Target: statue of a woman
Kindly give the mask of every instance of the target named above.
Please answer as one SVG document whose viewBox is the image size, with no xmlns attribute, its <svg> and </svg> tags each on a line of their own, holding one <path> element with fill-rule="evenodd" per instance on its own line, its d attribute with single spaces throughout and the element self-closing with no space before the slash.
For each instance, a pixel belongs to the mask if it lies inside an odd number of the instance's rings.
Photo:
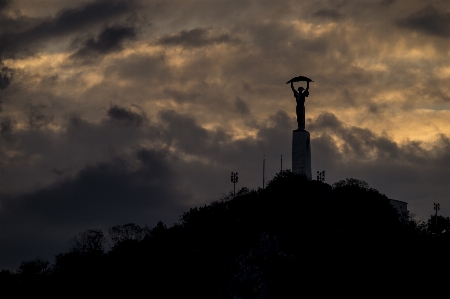
<svg viewBox="0 0 450 299">
<path fill-rule="evenodd" d="M 304 105 L 305 101 L 305 97 L 308 97 L 309 93 L 309 83 L 307 80 L 307 87 L 305 90 L 303 87 L 299 87 L 297 92 L 293 86 L 293 82 L 291 80 L 291 89 L 292 89 L 294 93 L 294 97 L 296 98 L 296 112 L 297 116 L 298 128 L 300 130 L 305 130 L 305 107 Z"/>
</svg>

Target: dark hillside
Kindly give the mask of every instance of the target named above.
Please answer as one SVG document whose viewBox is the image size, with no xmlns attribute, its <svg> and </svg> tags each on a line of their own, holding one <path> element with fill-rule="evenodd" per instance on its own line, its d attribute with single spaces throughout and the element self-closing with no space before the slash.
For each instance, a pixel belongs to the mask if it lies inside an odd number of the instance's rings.
<svg viewBox="0 0 450 299">
<path fill-rule="evenodd" d="M 192 208 L 180 217 L 180 223 L 168 228 L 162 223 L 151 229 L 129 224 L 113 227 L 108 233 L 113 247 L 107 252 L 104 247 L 107 237 L 99 230 L 91 230 L 81 233 L 75 238 L 72 251 L 57 255 L 54 265 L 39 260 L 23 262 L 16 274 L 4 270 L 0 276 L 1 288 L 14 289 L 19 294 L 45 292 L 50 296 L 65 293 L 115 295 L 145 292 L 149 297 L 164 298 L 194 297 L 199 298 L 284 298 L 297 297 L 307 290 L 314 290 L 318 293 L 352 289 L 353 284 L 384 287 L 387 280 L 410 282 L 417 278 L 417 271 L 430 272 L 435 265 L 427 261 L 428 254 L 440 254 L 440 265 L 450 266 L 449 257 L 444 255 L 450 247 L 448 230 L 433 231 L 424 223 L 418 223 L 406 215 L 400 216 L 390 204 L 388 198 L 362 181 L 349 179 L 330 185 L 316 181 L 310 181 L 286 171 L 274 178 L 264 190 L 241 189 L 236 198 L 229 196 L 205 206 Z"/>
</svg>

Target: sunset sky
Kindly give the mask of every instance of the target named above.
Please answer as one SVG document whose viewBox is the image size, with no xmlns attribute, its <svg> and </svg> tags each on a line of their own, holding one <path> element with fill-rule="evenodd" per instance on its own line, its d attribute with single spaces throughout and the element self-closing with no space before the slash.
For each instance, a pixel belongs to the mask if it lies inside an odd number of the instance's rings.
<svg viewBox="0 0 450 299">
<path fill-rule="evenodd" d="M 296 129 L 295 100 L 287 80 L 299 75 L 311 77 L 310 94 L 306 101 L 306 129 L 311 133 L 312 173 L 325 170 L 328 184 L 347 178 L 358 178 L 391 198 L 407 202 L 409 211 L 426 220 L 433 212 L 433 202 L 440 202 L 440 215 L 450 216 L 450 2 L 414 0 L 328 0 L 318 1 L 260 0 L 101 1 L 63 0 L 0 0 L 0 268 L 16 269 L 22 260 L 40 257 L 53 261 L 54 254 L 68 250 L 70 237 L 92 227 L 106 230 L 114 225 L 130 223 L 153 226 L 160 220 L 170 225 L 177 221 L 180 214 L 192 207 L 209 203 L 233 189 L 229 173 L 239 172 L 238 188 L 245 186 L 251 189 L 262 187 L 262 161 L 265 154 L 267 181 L 280 170 L 280 155 L 283 155 L 283 168 L 291 168 L 292 131 Z"/>
</svg>

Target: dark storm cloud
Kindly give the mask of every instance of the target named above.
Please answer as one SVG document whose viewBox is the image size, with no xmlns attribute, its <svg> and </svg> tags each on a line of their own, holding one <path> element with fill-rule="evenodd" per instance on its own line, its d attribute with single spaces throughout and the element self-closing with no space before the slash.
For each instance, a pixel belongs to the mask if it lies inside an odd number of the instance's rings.
<svg viewBox="0 0 450 299">
<path fill-rule="evenodd" d="M 230 189 L 229 176 L 230 171 L 238 171 L 241 175 L 238 187 L 256 188 L 261 186 L 259 169 L 261 165 L 264 154 L 267 158 L 266 165 L 267 177 L 271 178 L 280 168 L 280 155 L 283 154 L 284 159 L 290 160 L 290 154 L 285 145 L 291 141 L 291 129 L 292 119 L 285 113 L 281 111 L 255 125 L 258 129 L 257 136 L 241 138 L 234 140 L 226 130 L 226 126 L 206 129 L 201 126 L 191 117 L 187 115 L 181 115 L 173 111 L 166 111 L 162 117 L 164 130 L 163 137 L 172 149 L 176 149 L 177 156 L 189 158 L 176 164 L 179 174 L 184 178 L 179 182 L 183 184 L 183 190 L 188 190 L 198 194 L 195 200 L 191 205 L 200 204 L 218 199 L 222 193 L 226 193 Z M 196 190 L 201 190 L 199 195 Z"/>
<path fill-rule="evenodd" d="M 53 183 L 57 177 L 53 169 L 64 170 L 64 176 L 75 175 L 82 167 L 103 161 L 107 161 L 117 156 L 121 157 L 131 149 L 138 147 L 142 140 L 148 139 L 153 141 L 155 147 L 158 143 L 158 129 L 148 123 L 145 114 L 139 107 L 132 105 L 128 108 L 113 105 L 105 109 L 105 114 L 98 123 L 90 122 L 79 116 L 70 114 L 65 115 L 66 120 L 62 123 L 56 122 L 48 107 L 41 105 L 31 106 L 28 116 L 25 129 L 13 130 L 15 122 L 12 118 L 10 123 L 7 118 L 3 116 L 5 134 L 0 149 L 1 158 L 9 162 L 3 164 L 0 168 L 2 172 L 2 192 L 18 194 L 17 193 L 30 192 Z M 54 125 L 58 126 L 62 130 L 53 131 Z M 11 124 L 13 125 L 12 132 L 8 134 Z M 11 153 L 17 153 L 12 156 Z"/>
<path fill-rule="evenodd" d="M 263 121 L 261 124 L 255 124 L 258 130 L 256 138 L 249 137 L 233 141 L 232 136 L 225 131 L 222 127 L 217 127 L 213 129 L 206 129 L 199 125 L 195 119 L 189 115 L 184 114 L 180 114 L 172 110 L 163 110 L 158 114 L 161 121 L 163 136 L 166 143 L 170 144 L 178 149 L 180 153 L 187 153 L 193 155 L 198 155 L 199 158 L 211 159 L 224 165 L 228 165 L 232 159 L 238 165 L 242 163 L 244 164 L 256 153 L 262 153 L 279 155 L 280 145 L 289 142 L 292 120 L 284 111 L 279 111 Z"/>
<path fill-rule="evenodd" d="M 250 110 L 247 104 L 239 97 L 237 97 L 235 101 L 234 106 L 236 111 L 243 116 L 246 116 L 250 114 Z"/>
<path fill-rule="evenodd" d="M 336 130 L 337 131 L 341 129 L 343 125 L 343 123 L 332 113 L 322 113 L 315 119 L 313 123 L 312 123 L 308 126 L 311 131 Z"/>
<path fill-rule="evenodd" d="M 308 127 L 314 132 L 320 132 L 337 136 L 342 142 L 341 150 L 342 154 L 348 158 L 354 157 L 364 160 L 368 158 L 372 159 L 375 157 L 382 159 L 390 159 L 395 160 L 401 155 L 398 144 L 386 137 L 377 135 L 367 128 L 354 127 L 356 126 L 346 127 L 333 113 L 323 113 L 316 118 L 316 120 Z"/>
<path fill-rule="evenodd" d="M 94 56 L 103 55 L 114 52 L 122 50 L 123 46 L 123 42 L 126 40 L 134 39 L 136 36 L 135 28 L 131 27 L 123 26 L 115 26 L 111 27 L 108 27 L 103 30 L 96 39 L 91 38 L 87 40 L 79 50 L 70 57 L 75 58 L 89 58 Z"/>
<path fill-rule="evenodd" d="M 53 115 L 46 113 L 46 108 L 48 108 L 44 105 L 37 105 L 31 107 L 28 114 L 28 124 L 31 129 L 38 129 L 49 124 L 53 121 L 54 117 Z"/>
<path fill-rule="evenodd" d="M 166 133 L 165 135 L 167 144 L 172 144 L 188 154 L 204 154 L 210 147 L 215 145 L 209 143 L 211 133 L 197 124 L 194 118 L 188 115 L 181 115 L 172 110 L 164 110 L 159 113 L 159 116 L 166 128 Z"/>
<path fill-rule="evenodd" d="M 326 145 L 334 155 L 333 160 L 345 163 L 361 163 L 361 168 L 367 163 L 380 163 L 384 168 L 388 163 L 393 167 L 399 167 L 412 166 L 417 167 L 416 172 L 420 173 L 419 169 L 423 167 L 424 163 L 430 163 L 436 166 L 434 160 L 446 160 L 450 159 L 450 154 L 447 152 L 450 148 L 449 138 L 442 134 L 438 142 L 434 143 L 432 149 L 426 149 L 424 142 L 414 141 L 409 141 L 403 144 L 399 144 L 388 137 L 378 135 L 366 128 L 345 125 L 333 114 L 329 113 L 325 113 L 318 116 L 309 126 L 310 130 L 315 132 L 317 139 L 323 146 Z M 314 138 L 314 143 L 316 142 L 316 138 Z"/>
<path fill-rule="evenodd" d="M 11 1 L 9 0 L 0 0 L 0 12 L 5 8 L 8 6 Z"/>
<path fill-rule="evenodd" d="M 314 13 L 313 14 L 314 17 L 326 18 L 334 20 L 338 20 L 342 18 L 344 16 L 335 10 L 331 9 L 322 9 L 320 10 L 319 10 Z"/>
<path fill-rule="evenodd" d="M 91 223 L 95 221 L 96 217 L 113 220 L 115 218 L 129 217 L 131 213 L 141 214 L 138 211 L 149 204 L 155 207 L 164 203 L 164 198 L 176 190 L 171 179 L 174 174 L 167 163 L 168 159 L 166 154 L 149 150 L 140 150 L 135 153 L 135 158 L 139 163 L 137 169 L 122 159 L 118 158 L 108 162 L 104 162 L 85 167 L 73 178 L 69 178 L 33 193 L 23 195 L 10 202 L 2 202 L 2 209 L 7 210 L 11 209 L 23 211 L 22 217 L 45 217 L 49 223 L 71 224 L 75 221 Z M 122 211 L 122 215 L 116 214 Z"/>
<path fill-rule="evenodd" d="M 164 93 L 168 95 L 173 99 L 179 103 L 193 103 L 195 102 L 202 97 L 202 93 L 194 91 L 190 91 L 186 92 L 178 90 L 174 88 L 164 88 Z"/>
<path fill-rule="evenodd" d="M 313 169 L 326 170 L 328 183 L 332 183 L 350 174 L 353 177 L 367 181 L 372 187 L 392 198 L 408 202 L 410 211 L 428 217 L 425 211 L 432 211 L 433 202 L 446 197 L 450 191 L 450 187 L 446 179 L 450 176 L 450 170 L 448 166 L 450 162 L 450 139 L 445 135 L 441 135 L 433 144 L 428 144 L 418 141 L 407 141 L 403 143 L 398 143 L 386 136 L 376 134 L 368 129 L 345 125 L 334 114 L 326 113 L 314 120 L 308 127 L 314 134 L 311 141 Z"/>
<path fill-rule="evenodd" d="M 267 120 L 267 124 L 259 126 L 259 130 L 257 135 L 257 139 L 268 145 L 273 142 L 274 145 L 278 145 L 284 143 L 280 140 L 284 139 L 290 135 L 293 122 L 291 118 L 287 114 L 287 113 L 283 111 L 279 111 L 269 116 Z"/>
<path fill-rule="evenodd" d="M 183 202 L 186 196 L 178 193 L 176 183 L 176 177 L 168 163 L 170 159 L 167 153 L 142 149 L 135 152 L 135 158 L 138 163 L 137 167 L 131 165 L 122 158 L 85 167 L 75 177 L 66 179 L 38 191 L 14 197 L 2 195 L 0 214 L 1 218 L 0 245 L 1 256 L 0 261 L 1 266 L 18 266 L 20 259 L 33 258 L 39 254 L 47 259 L 62 250 L 66 250 L 66 245 L 72 235 L 89 228 L 101 228 L 106 229 L 114 225 L 131 222 L 153 225 L 160 220 L 167 222 L 177 220 L 176 216 L 184 209 Z M 28 249 L 34 247 L 34 252 Z"/>
<path fill-rule="evenodd" d="M 136 1 L 104 0 L 98 0 L 81 7 L 65 10 L 61 12 L 52 20 L 46 23 L 43 23 L 34 30 L 51 29 L 48 34 L 59 35 L 69 33 L 94 24 L 119 17 L 130 12 L 133 8 L 133 3 Z"/>
<path fill-rule="evenodd" d="M 13 70 L 9 68 L 3 66 L 3 64 L 0 59 L 0 68 L 1 66 L 0 73 L 0 90 L 4 90 L 5 89 L 11 84 L 12 80 L 12 72 Z M 1 102 L 1 98 L 0 100 Z"/>
<path fill-rule="evenodd" d="M 354 95 L 351 94 L 347 88 L 345 89 L 343 89 L 342 92 L 341 101 L 346 104 L 350 106 L 355 107 L 357 106 L 357 104 L 354 98 Z"/>
<path fill-rule="evenodd" d="M 108 109 L 107 114 L 110 118 L 121 123 L 138 126 L 142 124 L 146 119 L 145 113 L 142 110 L 141 114 L 135 112 L 130 109 L 122 107 L 115 105 L 113 105 Z"/>
<path fill-rule="evenodd" d="M 423 33 L 441 37 L 450 37 L 450 12 L 442 12 L 437 9 L 432 5 L 429 5 L 405 18 L 398 21 L 397 24 L 401 27 L 419 31 Z"/>
<path fill-rule="evenodd" d="M 0 135 L 3 136 L 9 135 L 12 133 L 13 129 L 14 121 L 11 117 L 7 116 L 6 117 L 0 118 Z"/>
<path fill-rule="evenodd" d="M 105 76 L 116 75 L 118 78 L 127 80 L 129 85 L 133 85 L 133 88 L 140 87 L 147 87 L 152 83 L 158 86 L 158 87 L 166 83 L 165 82 L 173 80 L 173 74 L 170 68 L 161 61 L 160 57 L 142 54 L 132 54 L 124 58 L 116 59 L 114 64 L 107 66 L 103 72 Z"/>
<path fill-rule="evenodd" d="M 71 8 L 60 12 L 53 18 L 48 18 L 44 20 L 24 18 L 15 21 L 15 27 L 23 27 L 25 22 L 28 28 L 20 31 L 15 30 L 10 32 L 7 31 L 0 35 L 0 53 L 7 57 L 15 57 L 17 51 L 22 52 L 19 54 L 30 54 L 37 51 L 36 46 L 45 41 L 52 38 L 58 38 L 66 36 L 105 22 L 116 20 L 122 16 L 128 14 L 133 10 L 135 1 L 112 1 L 98 0 L 77 8 Z M 108 40 L 108 35 L 104 39 Z M 102 45 L 96 45 L 101 48 Z"/>
<path fill-rule="evenodd" d="M 389 105 L 385 103 L 377 104 L 379 103 L 370 102 L 372 103 L 369 103 L 367 108 L 369 112 L 374 114 L 379 115 L 383 113 L 389 109 Z"/>
<path fill-rule="evenodd" d="M 228 43 L 237 43 L 240 41 L 237 39 L 232 37 L 228 34 L 213 35 L 209 30 L 202 28 L 197 28 L 190 30 L 184 30 L 178 33 L 174 34 L 167 35 L 160 38 L 157 43 L 161 45 L 168 46 L 182 46 L 188 48 L 193 48 L 206 46 L 215 44 Z"/>
<path fill-rule="evenodd" d="M 226 190 L 222 183 L 222 175 L 232 168 L 246 171 L 248 177 L 245 186 L 256 186 L 257 182 L 252 176 L 251 171 L 259 162 L 261 157 L 265 154 L 269 157 L 278 156 L 283 153 L 283 144 L 289 143 L 292 119 L 283 111 L 279 111 L 260 124 L 253 124 L 259 129 L 256 138 L 250 137 L 233 140 L 231 135 L 221 126 L 210 129 L 203 128 L 193 117 L 170 110 L 160 111 L 162 137 L 165 143 L 176 149 L 180 156 L 187 154 L 204 162 L 199 167 L 204 170 L 201 174 L 194 168 L 181 171 L 190 178 L 190 186 L 196 180 L 201 186 L 206 178 L 212 186 L 222 186 L 216 190 Z M 211 191 L 202 191 L 207 194 L 215 189 L 211 187 Z M 211 178 L 217 178 L 217 182 L 213 182 Z M 186 173 L 192 173 L 189 177 Z M 210 200 L 216 199 L 211 196 Z M 198 180 L 193 178 L 198 176 Z"/>
</svg>

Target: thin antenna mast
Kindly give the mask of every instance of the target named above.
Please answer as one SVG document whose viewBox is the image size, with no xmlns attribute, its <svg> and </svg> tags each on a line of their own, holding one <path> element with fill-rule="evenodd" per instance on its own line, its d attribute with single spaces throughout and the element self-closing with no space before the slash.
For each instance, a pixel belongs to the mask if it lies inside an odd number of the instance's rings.
<svg viewBox="0 0 450 299">
<path fill-rule="evenodd" d="M 282 154 L 281 156 L 281 171 L 280 171 L 282 175 L 283 169 L 283 163 Z"/>
<path fill-rule="evenodd" d="M 263 190 L 265 187 L 265 154 L 263 157 Z"/>
</svg>

